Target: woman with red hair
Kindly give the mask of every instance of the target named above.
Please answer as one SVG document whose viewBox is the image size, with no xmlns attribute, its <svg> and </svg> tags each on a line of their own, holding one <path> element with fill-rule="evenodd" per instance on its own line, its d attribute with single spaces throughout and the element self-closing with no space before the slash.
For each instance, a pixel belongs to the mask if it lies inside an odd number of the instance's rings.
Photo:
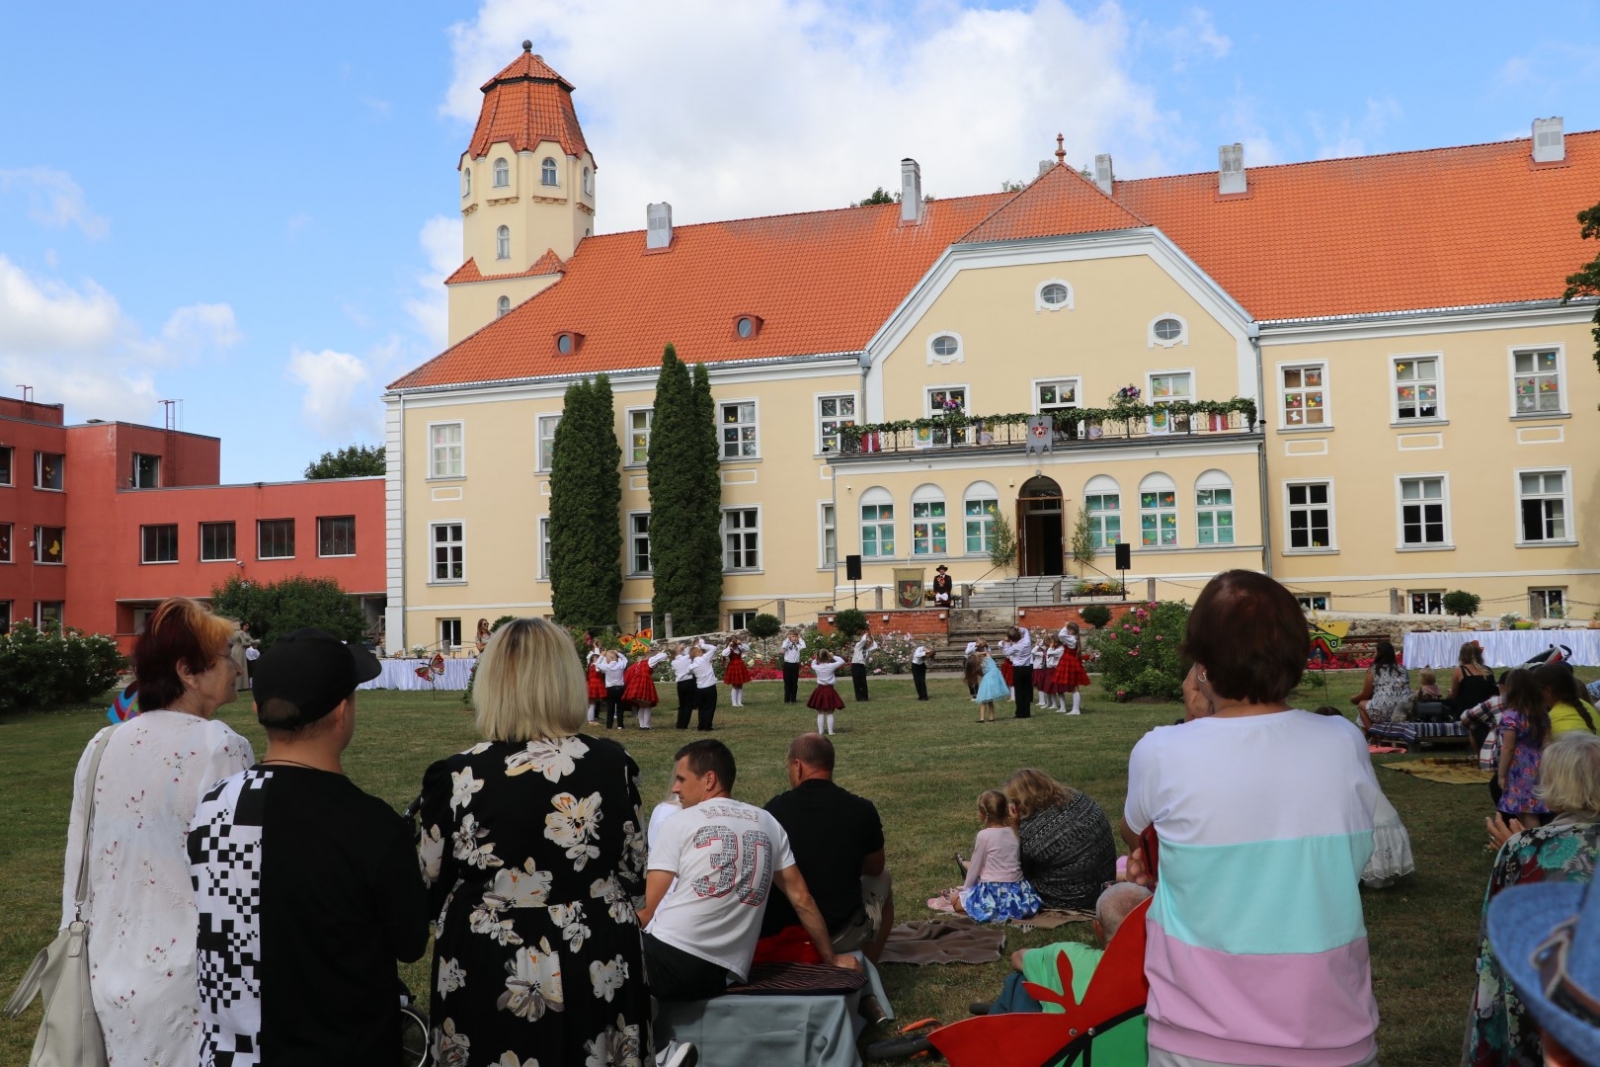
<svg viewBox="0 0 1600 1067">
<path fill-rule="evenodd" d="M 189 599 L 175 597 L 160 604 L 136 643 L 133 659 L 140 715 L 96 734 L 77 765 L 66 853 L 62 926 L 73 921 L 79 869 L 87 845 L 89 902 L 86 911 L 93 1002 L 111 1063 L 187 1064 L 197 1061 L 200 1023 L 195 964 L 198 921 L 184 840 L 199 799 L 214 783 L 255 763 L 250 743 L 212 715 L 236 697 L 237 667 L 227 652 L 237 626 Z M 81 823 L 91 788 L 96 799 L 86 844 Z M 92 784 L 88 771 L 103 740 L 104 744 Z"/>
</svg>

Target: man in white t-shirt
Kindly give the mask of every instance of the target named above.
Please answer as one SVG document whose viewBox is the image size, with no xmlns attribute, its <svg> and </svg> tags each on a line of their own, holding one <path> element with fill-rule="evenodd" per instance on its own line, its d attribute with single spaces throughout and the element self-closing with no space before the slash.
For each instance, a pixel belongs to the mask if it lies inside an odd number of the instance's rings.
<svg viewBox="0 0 1600 1067">
<path fill-rule="evenodd" d="M 685 746 L 676 755 L 673 791 L 681 800 L 683 811 L 661 824 L 651 845 L 644 907 L 637 915 L 643 927 L 646 974 L 652 992 L 659 1000 L 701 1000 L 723 993 L 730 981 L 747 979 L 769 895 L 775 885 L 786 896 L 825 963 L 848 969 L 860 969 L 854 956 L 834 957 L 827 929 L 795 863 L 784 828 L 765 810 L 731 798 L 736 769 L 732 752 L 720 741 L 705 738 Z"/>
</svg>

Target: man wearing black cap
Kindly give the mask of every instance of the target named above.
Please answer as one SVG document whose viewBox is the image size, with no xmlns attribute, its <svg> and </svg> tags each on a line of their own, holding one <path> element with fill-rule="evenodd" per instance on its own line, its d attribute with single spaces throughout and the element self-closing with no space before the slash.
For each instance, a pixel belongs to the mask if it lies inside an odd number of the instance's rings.
<svg viewBox="0 0 1600 1067">
<path fill-rule="evenodd" d="M 401 1058 L 397 960 L 415 961 L 427 947 L 426 902 L 410 828 L 386 803 L 362 792 L 343 775 L 341 757 L 354 732 L 356 686 L 381 672 L 372 654 L 310 627 L 283 635 L 257 660 L 254 688 L 256 713 L 269 738 L 266 756 L 254 767 L 216 783 L 199 804 L 187 840 L 199 917 L 198 956 L 202 1065 L 396 1063 Z"/>
</svg>

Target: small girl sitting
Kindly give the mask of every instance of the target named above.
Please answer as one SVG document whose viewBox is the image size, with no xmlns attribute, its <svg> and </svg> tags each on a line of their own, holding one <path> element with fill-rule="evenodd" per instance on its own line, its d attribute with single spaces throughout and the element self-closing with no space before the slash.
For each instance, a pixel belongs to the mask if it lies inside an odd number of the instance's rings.
<svg viewBox="0 0 1600 1067">
<path fill-rule="evenodd" d="M 1431 670 L 1421 670 L 1419 676 L 1419 686 L 1415 698 L 1418 703 L 1433 702 L 1439 702 L 1444 698 L 1437 684 L 1436 674 Z"/>
<path fill-rule="evenodd" d="M 1019 920 L 1034 916 L 1041 908 L 1041 900 L 1022 874 L 1018 839 L 1008 820 L 1008 806 L 1004 793 L 990 789 L 978 796 L 978 811 L 981 827 L 975 838 L 971 860 L 961 861 L 967 875 L 963 886 L 951 892 L 955 909 L 980 922 Z"/>
</svg>

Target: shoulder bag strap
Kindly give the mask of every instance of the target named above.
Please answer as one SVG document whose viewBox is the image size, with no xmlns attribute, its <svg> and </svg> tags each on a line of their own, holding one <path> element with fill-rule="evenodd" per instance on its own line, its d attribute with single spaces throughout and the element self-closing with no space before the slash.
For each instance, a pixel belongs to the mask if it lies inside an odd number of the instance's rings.
<svg viewBox="0 0 1600 1067">
<path fill-rule="evenodd" d="M 75 918 L 82 920 L 84 909 L 90 898 L 89 872 L 91 848 L 91 837 L 97 785 L 98 768 L 115 726 L 107 729 L 96 745 L 88 770 L 86 781 L 86 795 L 83 822 L 83 843 L 75 899 Z"/>
</svg>

